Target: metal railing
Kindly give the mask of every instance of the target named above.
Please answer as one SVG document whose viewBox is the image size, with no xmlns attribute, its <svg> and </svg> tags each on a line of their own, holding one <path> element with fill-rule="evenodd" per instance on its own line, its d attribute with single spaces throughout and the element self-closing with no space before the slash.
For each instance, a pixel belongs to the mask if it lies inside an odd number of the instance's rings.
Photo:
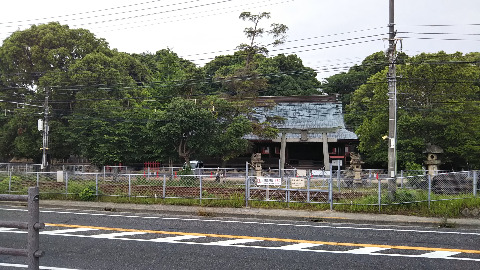
<svg viewBox="0 0 480 270">
<path fill-rule="evenodd" d="M 380 169 L 370 169 L 359 172 L 346 171 L 332 166 L 329 171 L 315 170 L 285 170 L 281 173 L 277 170 L 264 170 L 261 174 L 263 178 L 280 179 L 276 184 L 257 182 L 256 173 L 247 166 L 243 169 L 215 168 L 206 168 L 184 175 L 171 168 L 134 174 L 121 174 L 101 172 L 95 173 L 72 173 L 64 171 L 52 172 L 39 172 L 15 174 L 0 174 L 0 193 L 26 194 L 26 186 L 38 185 L 41 193 L 70 198 L 77 198 L 81 200 L 93 200 L 107 196 L 135 198 L 175 199 L 180 198 L 206 200 L 244 200 L 246 205 L 251 201 L 275 201 L 280 202 L 329 204 L 332 209 L 338 205 L 362 205 L 382 207 L 388 205 L 425 202 L 429 203 L 437 201 L 478 198 L 478 171 L 473 171 L 450 173 L 441 173 L 431 176 L 423 174 L 411 176 L 407 174 L 396 178 L 396 190 L 393 194 L 389 189 L 387 175 Z"/>
<path fill-rule="evenodd" d="M 44 224 L 39 222 L 39 187 L 30 187 L 28 190 L 28 195 L 20 195 L 0 194 L 0 201 L 24 201 L 28 202 L 28 213 L 29 215 L 28 222 L 0 221 L 0 227 L 11 228 L 24 229 L 28 230 L 27 243 L 27 249 L 20 249 L 0 247 L 0 255 L 22 256 L 27 257 L 28 263 L 28 269 L 32 269 L 39 270 L 39 258 L 44 255 L 43 251 L 39 250 L 39 230 L 45 228 Z"/>
</svg>

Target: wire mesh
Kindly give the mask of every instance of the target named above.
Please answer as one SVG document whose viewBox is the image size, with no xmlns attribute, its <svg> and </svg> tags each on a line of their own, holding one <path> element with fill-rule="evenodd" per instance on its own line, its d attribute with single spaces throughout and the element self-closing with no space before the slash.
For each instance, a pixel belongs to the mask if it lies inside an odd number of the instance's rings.
<svg viewBox="0 0 480 270">
<path fill-rule="evenodd" d="M 218 168 L 193 170 L 192 174 L 184 175 L 178 170 L 167 168 L 163 171 L 134 174 L 127 174 L 112 172 L 87 173 L 62 171 L 54 172 L 28 172 L 0 171 L 0 193 L 26 194 L 28 186 L 39 186 L 41 194 L 65 194 L 65 196 L 76 196 L 83 200 L 90 200 L 103 196 L 142 197 L 153 198 L 189 198 L 205 200 L 210 199 L 226 200 L 233 199 L 243 199 L 265 201 L 344 204 L 355 205 L 387 205 L 460 199 L 478 196 L 479 188 L 477 171 L 443 173 L 432 176 L 422 175 L 400 176 L 393 182 L 378 171 L 366 170 L 354 175 L 348 171 L 334 170 L 330 171 L 310 170 L 286 170 L 281 173 L 277 170 L 264 170 L 261 177 L 253 176 L 254 172 L 240 169 Z"/>
</svg>

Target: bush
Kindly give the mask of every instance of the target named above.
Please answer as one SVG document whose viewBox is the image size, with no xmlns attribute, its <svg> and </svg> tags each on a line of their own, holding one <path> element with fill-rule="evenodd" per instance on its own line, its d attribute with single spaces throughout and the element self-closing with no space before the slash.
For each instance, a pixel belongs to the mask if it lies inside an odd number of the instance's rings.
<svg viewBox="0 0 480 270">
<path fill-rule="evenodd" d="M 13 192 L 22 193 L 26 193 L 28 189 L 28 183 L 27 181 L 23 181 L 19 176 L 12 176 L 10 185 L 12 193 Z M 5 177 L 0 179 L 0 194 L 8 193 L 9 191 L 9 184 L 10 178 L 11 177 L 7 176 Z M 26 185 L 22 185 L 22 180 L 23 182 Z"/>
<path fill-rule="evenodd" d="M 78 194 L 80 199 L 80 200 L 85 201 L 91 201 L 95 199 L 96 197 L 95 191 L 95 187 L 86 187 Z"/>
<path fill-rule="evenodd" d="M 188 166 L 184 168 L 178 172 L 178 175 L 193 175 L 194 173 L 192 169 L 190 169 L 192 168 Z"/>
</svg>

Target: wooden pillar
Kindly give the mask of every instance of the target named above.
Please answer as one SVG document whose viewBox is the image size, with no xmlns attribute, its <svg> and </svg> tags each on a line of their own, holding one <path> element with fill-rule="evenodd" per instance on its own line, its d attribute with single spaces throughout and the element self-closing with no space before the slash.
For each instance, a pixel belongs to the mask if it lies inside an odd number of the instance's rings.
<svg viewBox="0 0 480 270">
<path fill-rule="evenodd" d="M 324 167 L 326 171 L 328 171 L 330 170 L 329 161 L 328 142 L 327 133 L 325 132 L 323 132 L 322 135 L 323 152 L 324 160 Z"/>
</svg>

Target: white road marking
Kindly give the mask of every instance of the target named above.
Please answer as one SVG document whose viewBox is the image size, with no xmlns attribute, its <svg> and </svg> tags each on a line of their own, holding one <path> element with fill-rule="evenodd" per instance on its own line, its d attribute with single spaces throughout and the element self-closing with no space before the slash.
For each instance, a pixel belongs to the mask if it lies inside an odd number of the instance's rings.
<svg viewBox="0 0 480 270">
<path fill-rule="evenodd" d="M 79 232 L 94 231 L 98 230 L 97 229 L 85 228 L 71 228 L 73 229 L 69 229 L 51 230 L 52 231 L 47 230 L 43 230 L 42 229 L 41 234 L 53 235 L 62 234 L 67 234 Z"/>
<path fill-rule="evenodd" d="M 20 264 L 2 263 L 0 261 L 0 267 L 5 267 L 22 268 L 28 268 L 28 265 Z M 55 270 L 77 270 L 79 269 L 67 268 L 52 267 L 44 266 L 39 266 L 40 269 Z"/>
<path fill-rule="evenodd" d="M 96 213 L 88 213 L 96 210 L 83 210 L 83 212 L 73 212 L 46 210 L 41 209 L 40 213 L 62 213 L 66 214 L 70 213 L 78 215 L 107 216 L 105 217 L 118 217 L 151 219 L 156 218 L 163 220 L 175 220 L 188 221 L 211 222 L 231 223 L 250 224 L 270 225 L 277 226 L 288 226 L 320 228 L 342 229 L 357 230 L 383 231 L 402 232 L 422 233 L 431 234 L 439 234 L 462 235 L 467 235 L 480 236 L 480 233 L 472 232 L 441 231 L 434 231 L 409 229 L 405 229 L 370 227 L 358 227 L 338 225 L 325 225 L 303 224 L 289 224 L 266 222 L 247 221 L 231 220 L 214 220 L 210 219 L 206 220 L 198 219 L 187 218 L 169 217 L 151 217 L 131 215 L 114 214 Z M 0 210 L 13 211 L 28 211 L 20 208 L 4 208 L 0 207 Z M 48 208 L 51 209 L 62 209 L 60 208 Z"/>
<path fill-rule="evenodd" d="M 5 231 L 6 232 L 7 231 L 11 231 L 16 229 L 14 228 L 8 228 L 0 227 L 0 232 Z"/>
<path fill-rule="evenodd" d="M 282 250 L 286 250 L 299 251 L 303 249 L 311 248 L 313 247 L 322 246 L 319 244 L 301 243 L 297 243 L 295 244 L 283 246 L 281 248 Z"/>
<path fill-rule="evenodd" d="M 155 242 L 170 243 L 187 243 L 187 242 L 178 242 L 178 241 L 195 239 L 200 238 L 204 238 L 205 236 L 187 235 L 183 235 L 179 236 L 167 237 L 160 238 L 156 238 L 149 241 Z M 189 242 L 188 243 L 192 243 L 193 242 Z"/>
<path fill-rule="evenodd" d="M 433 251 L 435 252 L 431 252 L 420 255 L 417 257 L 432 258 L 447 258 L 455 255 L 460 254 L 460 252 L 442 251 Z"/>
<path fill-rule="evenodd" d="M 214 242 L 210 242 L 209 244 L 214 245 L 227 246 L 238 245 L 243 244 L 257 242 L 262 241 L 264 240 L 248 239 L 234 239 L 232 240 L 227 240 Z"/>
<path fill-rule="evenodd" d="M 57 233 L 49 233 L 49 231 L 41 231 L 40 234 L 48 234 L 54 236 L 89 238 L 129 241 L 148 242 L 160 243 L 181 244 L 212 246 L 225 246 L 243 248 L 249 248 L 275 250 L 324 253 L 342 254 L 363 255 L 402 257 L 432 259 L 445 259 L 450 260 L 473 261 L 480 262 L 480 259 L 461 257 L 452 257 L 453 255 L 464 254 L 459 252 L 443 251 L 426 252 L 418 255 L 394 254 L 381 253 L 381 252 L 390 248 L 374 247 L 369 247 L 355 248 L 348 250 L 334 250 L 308 249 L 313 247 L 322 246 L 321 244 L 299 243 L 289 244 L 282 246 L 270 246 L 242 245 L 247 243 L 264 242 L 268 240 L 250 239 L 237 239 L 220 241 L 200 242 L 184 241 L 193 239 L 204 238 L 208 236 L 196 235 L 183 235 L 168 237 L 164 237 L 152 239 L 132 238 L 125 237 L 129 236 L 147 234 L 146 232 L 121 232 L 96 235 L 66 234 L 67 231 L 74 232 L 80 232 L 79 230 L 73 231 L 69 229 L 63 230 L 55 230 L 50 232 L 59 232 Z M 8 230 L 0 228 L 5 233 L 27 233 L 24 231 Z M 44 268 L 47 269 L 58 269 L 56 268 Z M 211 240 L 217 240 L 215 238 Z"/>
<path fill-rule="evenodd" d="M 357 249 L 349 250 L 348 253 L 353 254 L 358 254 L 369 255 L 373 253 L 385 250 L 389 249 L 388 248 L 372 247 L 362 247 Z"/>
<path fill-rule="evenodd" d="M 93 238 L 112 239 L 117 239 L 121 240 L 122 238 L 122 237 L 126 236 L 143 235 L 147 233 L 141 232 L 119 232 L 117 233 L 111 233 L 95 235 L 90 236 Z M 127 239 L 126 237 L 125 239 Z"/>
</svg>

